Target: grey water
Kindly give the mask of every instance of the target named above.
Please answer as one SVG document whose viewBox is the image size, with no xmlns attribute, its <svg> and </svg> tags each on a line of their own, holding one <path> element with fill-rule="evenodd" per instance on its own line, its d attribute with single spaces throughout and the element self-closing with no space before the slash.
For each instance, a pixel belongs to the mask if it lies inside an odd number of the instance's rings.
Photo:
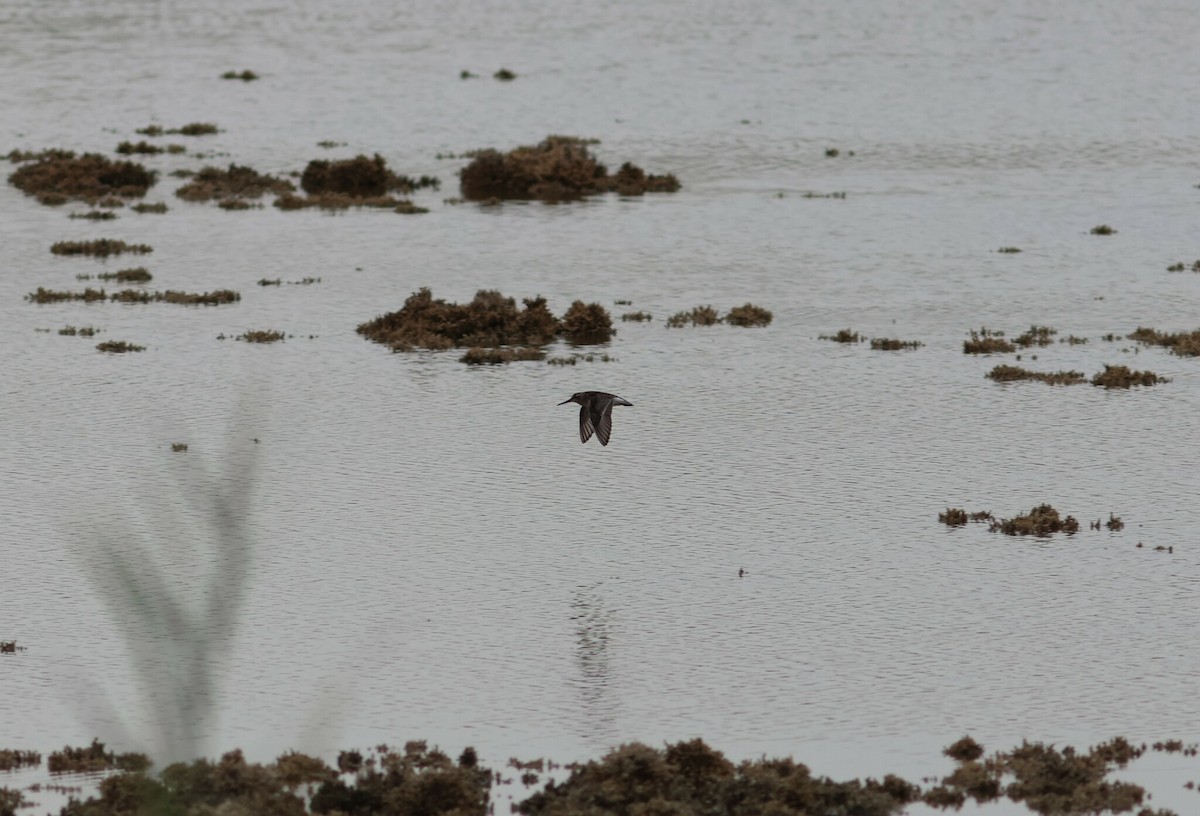
<svg viewBox="0 0 1200 816">
<path fill-rule="evenodd" d="M 0 186 L 0 637 L 26 648 L 0 657 L 0 732 L 6 747 L 52 748 L 100 737 L 122 748 L 209 756 L 238 746 L 257 759 L 419 738 L 501 764 L 510 756 L 586 759 L 633 739 L 654 745 L 699 736 L 734 758 L 789 754 L 830 776 L 945 773 L 939 750 L 965 733 L 998 750 L 1027 739 L 1085 746 L 1111 737 L 1196 739 L 1200 565 L 1196 534 L 1200 362 L 1122 339 L 1139 326 L 1189 332 L 1199 325 L 1200 274 L 1165 269 L 1200 257 L 1200 80 L 1195 9 L 1173 2 L 969 3 L 759 2 L 209 3 L 8 0 L 0 10 L 0 150 L 58 148 L 108 153 L 146 124 L 218 123 L 213 137 L 163 137 L 188 152 L 137 159 L 161 173 L 146 200 L 167 202 L 170 212 L 88 223 Z M 456 351 L 395 354 L 354 332 L 422 287 L 455 302 L 489 288 L 517 298 L 543 295 L 558 315 L 577 299 L 605 304 L 619 329 L 610 345 L 551 353 L 607 352 L 614 362 L 465 367 Z M 229 211 L 176 199 L 174 170 L 235 163 L 278 175 L 358 154 L 381 154 L 398 173 L 438 175 L 443 187 L 414 196 L 430 213 Z M 553 132 L 594 138 L 600 160 L 679 176 L 681 192 L 563 204 L 453 204 L 465 150 L 533 144 Z M 82 289 L 75 276 L 145 264 L 161 289 L 240 291 L 237 305 L 31 304 L 35 288 Z M 948 506 L 1012 516 L 1045 502 L 1082 520 L 1078 535 L 1016 539 L 936 521 Z M 1171 382 L 1127 391 L 986 380 L 997 363 L 1094 374 L 1109 363 L 1156 371 Z M 1088 340 L 984 358 L 961 352 L 968 332 L 985 326 L 1015 335 L 1037 323 Z M 578 444 L 576 409 L 555 405 L 581 389 L 619 393 L 611 445 Z M 769 328 L 665 328 L 670 313 L 710 303 L 720 311 L 751 301 L 774 311 Z M 103 236 L 153 245 L 146 258 L 59 258 L 48 245 Z M 924 343 L 901 353 L 820 339 L 843 329 Z M 157 583 L 180 607 L 130 607 L 130 589 Z M 252 328 L 287 331 L 287 341 L 259 347 L 232 338 Z M 101 338 L 141 343 L 146 352 L 109 356 L 94 350 Z M 1155 805 L 1185 794 L 1168 768 Z M 1121 532 L 1087 528 L 1112 512 L 1127 523 Z M 99 327 L 97 338 L 58 336 L 65 325 Z M 319 283 L 261 288 L 256 280 L 308 278 Z M 218 77 L 246 67 L 262 77 L 247 84 Z M 653 313 L 650 323 L 620 322 L 633 309 Z M 162 684 L 194 694 L 182 709 Z"/>
</svg>

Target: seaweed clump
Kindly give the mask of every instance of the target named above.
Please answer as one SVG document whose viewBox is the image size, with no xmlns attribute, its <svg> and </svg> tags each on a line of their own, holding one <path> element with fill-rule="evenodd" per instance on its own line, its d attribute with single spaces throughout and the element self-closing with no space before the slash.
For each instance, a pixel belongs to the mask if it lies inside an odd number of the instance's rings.
<svg viewBox="0 0 1200 816">
<path fill-rule="evenodd" d="M 767 813 L 852 813 L 858 816 L 887 816 L 919 798 L 919 788 L 891 774 L 879 780 L 836 782 L 826 777 L 814 777 L 806 766 L 789 758 L 746 761 L 736 766 L 700 739 L 670 744 L 660 750 L 637 743 L 622 745 L 601 759 L 576 767 L 563 783 L 549 782 L 544 789 L 517 805 L 518 812 L 538 816 L 568 816 L 581 813 L 660 814 L 724 813 L 739 816 Z"/>
<path fill-rule="evenodd" d="M 1003 332 L 983 328 L 970 331 L 970 339 L 965 341 L 963 351 L 967 354 L 1009 353 L 1016 350 L 1015 344 L 1005 339 Z"/>
<path fill-rule="evenodd" d="M 250 330 L 234 339 L 252 343 L 270 343 L 285 340 L 285 333 L 275 330 Z"/>
<path fill-rule="evenodd" d="M 119 283 L 145 283 L 152 280 L 152 274 L 144 267 L 135 267 L 108 273 L 100 273 L 97 277 L 102 280 L 114 280 Z"/>
<path fill-rule="evenodd" d="M 762 307 L 757 306 L 751 303 L 747 303 L 741 306 L 734 307 L 724 316 L 723 321 L 731 325 L 746 327 L 764 327 L 770 324 L 774 318 L 772 312 Z"/>
<path fill-rule="evenodd" d="M 1094 375 L 1091 381 L 1092 385 L 1107 388 L 1130 388 L 1134 386 L 1150 386 L 1158 383 L 1169 382 L 1169 379 L 1156 374 L 1151 371 L 1137 371 L 1123 365 L 1106 365 L 1103 371 Z"/>
<path fill-rule="evenodd" d="M 90 203 L 109 196 L 124 198 L 142 197 L 155 182 L 157 175 L 140 164 L 129 161 L 113 161 L 99 154 L 85 154 L 79 157 L 70 151 L 44 151 L 33 161 L 25 164 L 9 175 L 9 182 L 26 194 L 37 197 L 40 203 L 48 205 L 59 205 L 75 198 Z"/>
<path fill-rule="evenodd" d="M 884 338 L 872 338 L 870 342 L 870 347 L 874 350 L 884 350 L 888 351 L 907 350 L 914 350 L 924 345 L 919 341 L 906 341 L 898 339 Z"/>
<path fill-rule="evenodd" d="M 858 333 L 849 329 L 842 329 L 833 335 L 820 335 L 818 339 L 827 340 L 840 343 L 858 343 L 862 339 Z"/>
<path fill-rule="evenodd" d="M 127 753 L 119 754 L 105 750 L 105 744 L 94 738 L 90 746 L 74 748 L 66 745 L 61 751 L 52 752 L 48 757 L 47 764 L 50 774 L 69 773 L 79 773 L 112 770 L 119 770 L 137 772 L 146 770 L 152 764 L 147 756 L 140 753 Z"/>
<path fill-rule="evenodd" d="M 1039 381 L 1052 385 L 1068 385 L 1086 382 L 1085 374 L 1077 371 L 1069 370 L 1054 372 L 1039 372 L 1012 365 L 997 365 L 984 376 L 998 382 L 1007 382 L 1027 380 Z"/>
<path fill-rule="evenodd" d="M 1145 327 L 1140 327 L 1126 337 L 1130 339 L 1148 345 L 1156 345 L 1164 347 L 1179 356 L 1200 356 L 1200 329 L 1190 332 L 1168 333 Z"/>
<path fill-rule="evenodd" d="M 98 239 L 91 241 L 63 241 L 57 242 L 50 247 L 51 254 L 60 255 L 86 255 L 100 257 L 104 257 L 126 253 L 145 254 L 152 252 L 154 248 L 144 244 L 129 244 L 122 240 L 114 239 Z"/>
<path fill-rule="evenodd" d="M 113 353 L 119 353 L 138 352 L 146 350 L 144 346 L 133 344 L 126 341 L 105 341 L 97 344 L 96 349 L 102 352 Z"/>
<path fill-rule="evenodd" d="M 544 359 L 546 353 L 543 349 L 535 347 L 493 348 L 472 347 L 460 357 L 460 362 L 470 365 L 495 365 L 518 361 L 539 361 Z"/>
<path fill-rule="evenodd" d="M 591 344 L 608 342 L 614 333 L 610 313 L 599 303 L 586 304 L 580 300 L 575 300 L 568 309 L 561 321 L 561 333 L 570 342 L 576 344 Z"/>
<path fill-rule="evenodd" d="M 287 195 L 276 201 L 276 206 L 288 210 L 316 207 L 327 209 L 344 209 L 356 206 L 390 208 L 403 214 L 409 214 L 428 211 L 405 200 L 387 194 L 398 191 L 406 195 L 425 187 L 437 189 L 441 183 L 436 177 L 422 176 L 416 179 L 394 173 L 378 153 L 371 158 L 361 155 L 351 159 L 337 161 L 315 160 L 309 162 L 301 177 L 300 186 L 307 196 Z"/>
<path fill-rule="evenodd" d="M 689 311 L 680 311 L 668 317 L 666 324 L 667 328 L 679 328 L 689 324 L 696 326 L 707 326 L 714 325 L 720 322 L 720 317 L 710 304 L 706 306 L 698 306 Z"/>
<path fill-rule="evenodd" d="M 382 315 L 357 327 L 358 333 L 376 342 L 390 346 L 395 351 L 409 351 L 416 348 L 441 349 L 460 347 L 538 346 L 553 342 L 561 330 L 561 323 L 549 310 L 544 297 L 524 298 L 524 309 L 518 310 L 514 299 L 493 290 L 479 290 L 470 303 L 458 304 L 434 298 L 429 288 L 422 288 L 407 299 L 400 310 Z"/>
<path fill-rule="evenodd" d="M 192 180 L 178 189 L 175 194 L 184 200 L 200 202 L 215 199 L 257 199 L 268 193 L 280 195 L 294 191 L 295 187 L 290 181 L 260 173 L 247 166 L 241 166 L 231 163 L 226 170 L 211 166 L 206 166 L 192 176 Z"/>
<path fill-rule="evenodd" d="M 1073 534 L 1079 531 L 1079 522 L 1072 516 L 1061 517 L 1058 511 L 1047 503 L 1033 508 L 1028 515 L 1019 515 L 1011 519 L 992 520 L 988 530 L 992 532 L 1000 532 L 1007 535 L 1016 536 L 1034 535 L 1040 537 L 1047 537 L 1054 533 L 1061 532 Z"/>
<path fill-rule="evenodd" d="M 514 199 L 569 200 L 611 191 L 626 195 L 639 195 L 649 192 L 675 192 L 681 186 L 673 174 L 661 175 L 646 174 L 640 167 L 626 163 L 613 175 L 588 150 L 589 140 L 569 136 L 551 135 L 535 146 L 522 146 L 506 153 L 490 149 L 479 151 L 468 165 L 459 172 L 463 198 L 480 201 Z"/>
</svg>

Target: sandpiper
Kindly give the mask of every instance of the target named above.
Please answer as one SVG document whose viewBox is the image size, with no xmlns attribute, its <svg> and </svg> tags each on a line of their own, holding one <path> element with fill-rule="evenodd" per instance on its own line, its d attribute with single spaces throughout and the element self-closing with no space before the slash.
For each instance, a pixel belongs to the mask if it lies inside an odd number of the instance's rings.
<svg viewBox="0 0 1200 816">
<path fill-rule="evenodd" d="M 602 446 L 607 446 L 610 438 L 612 425 L 611 415 L 614 405 L 633 406 L 627 400 L 610 393 L 595 391 L 586 391 L 573 394 L 569 399 L 558 405 L 563 405 L 574 402 L 581 405 L 580 416 L 580 437 L 582 443 L 586 443 L 595 432 Z"/>
</svg>

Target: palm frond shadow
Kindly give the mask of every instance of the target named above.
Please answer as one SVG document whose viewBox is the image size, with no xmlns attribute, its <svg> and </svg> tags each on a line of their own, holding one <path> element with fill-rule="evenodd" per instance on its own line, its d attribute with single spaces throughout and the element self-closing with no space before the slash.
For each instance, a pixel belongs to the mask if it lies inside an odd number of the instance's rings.
<svg viewBox="0 0 1200 816">
<path fill-rule="evenodd" d="M 154 504 L 168 479 L 137 498 L 148 510 L 143 524 L 125 522 L 75 538 L 75 549 L 84 572 L 124 638 L 152 734 L 132 739 L 128 722 L 93 686 L 84 719 L 94 720 L 100 712 L 122 742 L 153 742 L 153 756 L 163 764 L 204 754 L 202 743 L 214 717 L 214 695 L 221 655 L 232 643 L 247 593 L 254 545 L 247 529 L 247 515 L 257 465 L 253 445 L 223 455 L 220 469 L 205 464 L 203 457 L 189 453 L 185 470 L 173 484 L 177 500 Z M 85 546 L 89 537 L 96 542 L 92 548 Z"/>
</svg>

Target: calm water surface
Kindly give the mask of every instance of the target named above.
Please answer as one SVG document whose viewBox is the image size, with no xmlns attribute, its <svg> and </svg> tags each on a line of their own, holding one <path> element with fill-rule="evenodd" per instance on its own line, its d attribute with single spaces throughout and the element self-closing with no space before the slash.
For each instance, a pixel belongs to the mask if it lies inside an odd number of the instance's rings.
<svg viewBox="0 0 1200 816">
<path fill-rule="evenodd" d="M 0 148 L 112 151 L 140 127 L 212 120 L 223 132 L 185 142 L 188 154 L 142 159 L 163 175 L 146 200 L 168 202 L 170 212 L 89 223 L 0 187 L 4 244 L 0 274 L 0 551 L 5 556 L 0 635 L 28 648 L 0 660 L 4 744 L 47 749 L 100 736 L 120 746 L 190 756 L 241 746 L 256 758 L 423 737 L 453 752 L 473 743 L 488 762 L 515 756 L 594 757 L 620 742 L 704 738 L 736 758 L 789 753 L 830 775 L 944 773 L 938 750 L 967 731 L 993 749 L 1028 739 L 1087 745 L 1114 736 L 1196 739 L 1200 554 L 1195 545 L 1200 362 L 1101 338 L 1143 327 L 1196 329 L 1200 275 L 1164 269 L 1197 258 L 1200 80 L 1195 11 L 1177 3 L 1012 3 L 1004 12 L 939 1 L 900 14 L 873 3 L 499 3 L 491 4 L 38 2 L 10 0 L 0 12 Z M 520 298 L 542 293 L 560 315 L 575 298 L 655 315 L 650 324 L 620 323 L 606 363 L 466 368 L 455 352 L 394 354 L 355 335 L 356 324 L 396 308 L 421 285 L 455 301 L 486 287 Z M 398 173 L 439 175 L 444 187 L 415 196 L 431 213 L 227 211 L 177 200 L 169 170 L 235 162 L 273 173 L 300 171 L 309 160 L 379 152 Z M 451 206 L 462 161 L 436 155 L 535 142 L 551 132 L 597 137 L 600 159 L 680 176 L 677 195 L 551 205 Z M 967 330 L 984 326 L 1016 334 L 1035 323 L 1089 340 L 1025 352 L 1022 366 L 1097 372 L 1107 363 L 1152 369 L 1173 382 L 1133 391 L 993 383 L 982 376 L 1000 361 L 961 353 Z M 31 304 L 22 298 L 37 287 L 82 288 L 75 276 L 146 263 L 159 289 L 238 289 L 236 306 Z M 979 526 L 949 531 L 935 520 L 948 505 L 1012 515 L 1046 501 L 1086 522 L 1074 539 L 1004 540 Z M 554 405 L 582 389 L 613 390 L 636 406 L 616 409 L 612 445 L 578 445 L 576 409 Z M 664 329 L 668 314 L 709 302 L 721 311 L 750 300 L 774 310 L 769 329 Z M 153 244 L 145 260 L 53 257 L 51 242 L 99 236 Z M 839 329 L 924 342 L 919 350 L 892 354 L 818 339 Z M 148 346 L 144 354 L 101 355 L 92 339 L 57 335 L 68 324 Z M 181 610 L 131 606 L 129 587 L 156 575 Z M 1157 805 L 1178 805 L 1183 767 L 1153 772 Z M 270 327 L 296 336 L 267 347 L 216 338 Z M 1128 524 L 1120 533 L 1085 529 L 1112 511 Z M 313 286 L 257 287 L 258 278 L 311 278 Z M 263 76 L 250 84 L 216 79 L 245 67 Z M 519 74 L 511 84 L 489 78 L 501 66 Z"/>
</svg>

